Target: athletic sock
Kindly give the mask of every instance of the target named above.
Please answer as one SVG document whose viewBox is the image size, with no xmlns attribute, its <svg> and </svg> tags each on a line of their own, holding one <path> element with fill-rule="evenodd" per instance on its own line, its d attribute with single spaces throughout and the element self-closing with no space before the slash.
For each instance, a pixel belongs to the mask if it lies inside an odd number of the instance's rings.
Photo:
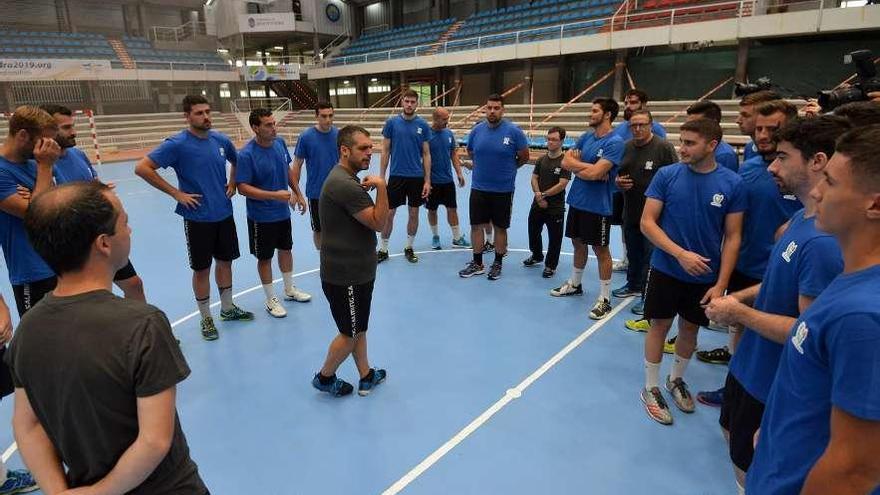
<svg viewBox="0 0 880 495">
<path fill-rule="evenodd" d="M 573 286 L 581 286 L 584 269 L 574 267 L 571 278 L 569 280 Z"/>
<path fill-rule="evenodd" d="M 690 359 L 684 358 L 676 354 L 675 353 L 672 369 L 670 376 L 670 380 L 683 377 L 685 371 Z"/>
<path fill-rule="evenodd" d="M 610 288 L 611 280 L 600 280 L 600 296 L 606 300 L 610 301 Z"/>
<path fill-rule="evenodd" d="M 654 387 L 659 387 L 659 374 L 661 363 L 653 363 L 645 360 L 644 364 L 645 370 L 645 388 L 649 390 Z"/>
<path fill-rule="evenodd" d="M 210 300 L 210 296 L 203 299 L 196 299 L 197 304 L 199 312 L 202 318 L 211 317 L 210 306 L 211 305 Z"/>
<path fill-rule="evenodd" d="M 231 311 L 234 307 L 232 295 L 231 286 L 228 287 L 223 287 L 219 288 L 220 297 L 221 301 L 221 311 Z"/>
<path fill-rule="evenodd" d="M 412 249 L 414 240 L 415 239 L 415 235 L 407 235 L 407 239 L 406 243 L 405 248 L 410 249 Z"/>
<path fill-rule="evenodd" d="M 382 237 L 381 239 L 380 250 L 385 251 L 387 252 L 388 250 L 389 239 Z"/>
<path fill-rule="evenodd" d="M 288 272 L 282 272 L 283 283 L 286 291 L 290 291 L 294 288 L 293 271 Z"/>
<path fill-rule="evenodd" d="M 504 254 L 501 254 L 496 251 L 495 255 L 494 264 L 501 265 L 503 264 L 503 260 Z"/>
<path fill-rule="evenodd" d="M 473 262 L 478 265 L 482 265 L 483 263 L 483 254 L 481 253 L 474 253 L 473 256 Z"/>
<path fill-rule="evenodd" d="M 262 287 L 264 291 L 266 298 L 267 302 L 268 301 L 276 297 L 275 291 L 274 288 L 274 284 L 270 282 L 269 284 L 262 284 Z"/>
<path fill-rule="evenodd" d="M 457 240 L 461 238 L 461 230 L 459 225 L 454 225 L 456 226 L 451 226 L 453 236 L 453 240 Z M 435 234 L 436 236 L 436 231 Z"/>
<path fill-rule="evenodd" d="M 489 244 L 494 244 L 494 229 L 487 233 L 486 234 L 486 242 L 491 243 Z"/>
<path fill-rule="evenodd" d="M 438 224 L 429 225 L 429 226 L 433 236 L 439 236 L 439 226 Z"/>
</svg>

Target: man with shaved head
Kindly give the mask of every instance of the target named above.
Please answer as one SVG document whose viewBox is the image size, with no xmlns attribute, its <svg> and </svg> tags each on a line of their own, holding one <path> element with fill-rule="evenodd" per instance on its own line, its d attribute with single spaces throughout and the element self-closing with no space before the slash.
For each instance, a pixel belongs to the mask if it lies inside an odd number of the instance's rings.
<svg viewBox="0 0 880 495">
<path fill-rule="evenodd" d="M 445 206 L 447 213 L 447 220 L 452 231 L 452 246 L 467 249 L 470 245 L 460 229 L 457 208 L 456 192 L 452 172 L 454 168 L 458 187 L 464 187 L 465 183 L 460 159 L 456 152 L 457 146 L 456 139 L 453 132 L 447 127 L 450 114 L 448 110 L 442 107 L 436 107 L 432 114 L 432 123 L 429 141 L 429 145 L 431 157 L 431 179 L 432 189 L 426 201 L 426 208 L 428 212 L 428 219 L 432 234 L 432 248 L 436 250 L 441 249 L 437 211 L 440 205 Z"/>
</svg>

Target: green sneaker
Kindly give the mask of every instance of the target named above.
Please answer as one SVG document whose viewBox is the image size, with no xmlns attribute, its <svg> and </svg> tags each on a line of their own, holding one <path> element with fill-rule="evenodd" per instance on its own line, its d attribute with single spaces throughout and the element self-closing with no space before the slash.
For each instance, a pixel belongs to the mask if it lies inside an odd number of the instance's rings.
<svg viewBox="0 0 880 495">
<path fill-rule="evenodd" d="M 631 319 L 625 321 L 625 327 L 631 331 L 640 332 L 648 332 L 650 328 L 650 322 L 646 319 Z"/>
<path fill-rule="evenodd" d="M 243 310 L 235 305 L 234 304 L 231 310 L 225 311 L 220 311 L 220 316 L 221 320 L 226 321 L 250 321 L 254 319 L 254 313 Z"/>
<path fill-rule="evenodd" d="M 209 341 L 217 340 L 220 337 L 214 323 L 212 317 L 208 316 L 209 317 L 204 317 L 201 321 L 201 330 L 202 336 L 204 340 Z"/>
</svg>

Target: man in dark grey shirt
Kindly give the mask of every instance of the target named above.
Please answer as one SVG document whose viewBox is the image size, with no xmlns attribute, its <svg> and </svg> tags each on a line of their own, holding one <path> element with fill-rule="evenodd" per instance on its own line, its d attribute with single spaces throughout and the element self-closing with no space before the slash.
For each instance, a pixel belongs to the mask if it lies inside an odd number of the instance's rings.
<svg viewBox="0 0 880 495">
<path fill-rule="evenodd" d="M 38 195 L 30 205 L 24 221 L 27 234 L 36 251 L 58 276 L 58 286 L 23 317 L 6 357 L 15 383 L 15 412 L 12 420 L 20 453 L 45 493 L 56 493 L 75 488 L 92 488 L 95 493 L 202 495 L 208 492 L 191 457 L 175 408 L 176 386 L 191 373 L 162 311 L 135 299 L 121 299 L 111 292 L 114 274 L 128 263 L 131 231 L 121 202 L 107 186 L 95 181 L 64 184 Z"/>
<path fill-rule="evenodd" d="M 389 211 L 386 183 L 380 176 L 370 176 L 358 181 L 357 173 L 369 168 L 373 144 L 368 132 L 360 126 L 347 126 L 340 130 L 337 139 L 340 161 L 332 170 L 324 183 L 319 200 L 319 214 L 322 224 L 322 247 L 320 253 L 320 273 L 323 289 L 339 333 L 331 343 L 323 368 L 313 377 L 312 384 L 316 389 L 338 397 L 350 394 L 354 390 L 351 384 L 336 377 L 336 369 L 352 354 L 360 376 L 358 394 L 367 396 L 386 376 L 385 369 L 370 369 L 367 352 L 367 330 L 377 263 L 376 250 L 376 232 L 380 232 L 384 226 Z M 366 191 L 376 188 L 375 204 Z"/>
<path fill-rule="evenodd" d="M 528 224 L 529 245 L 532 255 L 522 262 L 527 267 L 535 266 L 540 263 L 544 262 L 543 278 L 549 278 L 553 276 L 558 265 L 562 242 L 565 208 L 565 189 L 571 178 L 571 172 L 562 168 L 561 163 L 563 157 L 562 144 L 567 131 L 560 127 L 554 127 L 548 130 L 547 137 L 548 153 L 536 161 L 531 181 L 531 186 L 535 196 L 529 213 Z M 542 230 L 546 224 L 549 240 L 546 258 L 543 253 Z"/>
<path fill-rule="evenodd" d="M 657 170 L 662 167 L 677 162 L 678 158 L 673 145 L 652 132 L 653 118 L 648 110 L 635 110 L 628 123 L 634 137 L 626 144 L 616 184 L 624 192 L 623 227 L 629 265 L 627 269 L 627 284 L 611 292 L 616 297 L 627 297 L 642 294 L 646 280 L 652 248 L 651 244 L 641 232 L 640 221 L 645 204 L 645 193 Z M 632 311 L 637 312 L 642 305 L 638 304 Z"/>
</svg>

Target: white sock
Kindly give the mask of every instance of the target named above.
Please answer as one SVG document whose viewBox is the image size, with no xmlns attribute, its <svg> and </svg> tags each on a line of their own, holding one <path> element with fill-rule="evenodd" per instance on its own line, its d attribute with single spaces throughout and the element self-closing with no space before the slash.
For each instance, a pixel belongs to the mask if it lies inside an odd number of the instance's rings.
<svg viewBox="0 0 880 495">
<path fill-rule="evenodd" d="M 610 288 L 611 280 L 600 280 L 600 297 L 610 301 Z"/>
<path fill-rule="evenodd" d="M 262 284 L 262 287 L 267 301 L 271 300 L 271 299 L 276 297 L 276 296 L 273 283 L 268 283 L 270 284 Z"/>
<path fill-rule="evenodd" d="M 432 224 L 434 225 L 429 225 L 433 236 L 438 236 L 439 234 L 439 228 L 438 224 Z"/>
<path fill-rule="evenodd" d="M 451 227 L 453 235 L 453 240 L 457 240 L 461 238 L 461 230 L 459 225 L 451 226 Z"/>
<path fill-rule="evenodd" d="M 572 275 L 569 280 L 573 286 L 577 286 L 581 285 L 584 269 L 580 267 L 580 269 L 575 267 L 573 270 Z"/>
<path fill-rule="evenodd" d="M 486 234 L 486 241 L 493 245 L 494 241 L 494 229 L 492 230 Z"/>
<path fill-rule="evenodd" d="M 288 272 L 282 272 L 282 276 L 285 290 L 288 291 L 292 290 L 294 287 L 293 271 Z"/>
<path fill-rule="evenodd" d="M 380 250 L 385 251 L 387 252 L 388 250 L 389 239 L 382 237 L 381 239 Z"/>
<path fill-rule="evenodd" d="M 670 380 L 674 380 L 677 378 L 682 378 L 690 359 L 687 359 L 675 354 L 672 369 L 670 376 Z"/>
<path fill-rule="evenodd" d="M 231 310 L 234 306 L 233 302 L 231 286 L 229 287 L 219 289 L 221 302 L 221 311 L 227 311 Z"/>
<path fill-rule="evenodd" d="M 412 248 L 415 237 L 414 235 L 407 235 L 406 248 Z"/>
<path fill-rule="evenodd" d="M 737 495 L 745 495 L 745 488 L 738 482 L 740 481 L 735 481 L 737 488 Z"/>
<path fill-rule="evenodd" d="M 202 318 L 211 317 L 210 306 L 211 304 L 210 299 L 210 295 L 203 300 L 197 299 L 196 300 L 199 311 Z"/>
<path fill-rule="evenodd" d="M 659 375 L 661 363 L 652 363 L 646 360 L 645 360 L 644 364 L 645 370 L 645 388 L 649 390 L 654 387 L 659 387 Z"/>
</svg>

